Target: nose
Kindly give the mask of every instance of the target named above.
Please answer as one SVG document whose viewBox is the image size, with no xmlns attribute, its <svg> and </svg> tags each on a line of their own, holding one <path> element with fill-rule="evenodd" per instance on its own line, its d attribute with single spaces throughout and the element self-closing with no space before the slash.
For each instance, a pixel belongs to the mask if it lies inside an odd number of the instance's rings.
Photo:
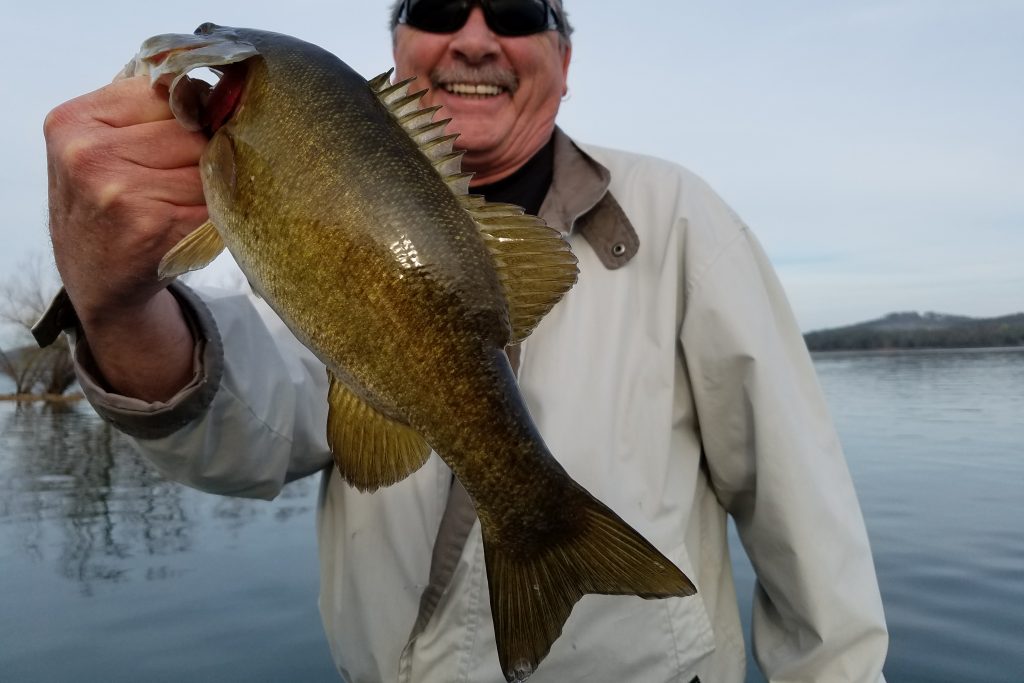
<svg viewBox="0 0 1024 683">
<path fill-rule="evenodd" d="M 482 8 L 478 4 L 472 8 L 465 24 L 455 34 L 449 44 L 450 49 L 459 57 L 470 64 L 477 64 L 488 61 L 497 55 L 500 49 L 497 37 L 487 24 Z"/>
</svg>

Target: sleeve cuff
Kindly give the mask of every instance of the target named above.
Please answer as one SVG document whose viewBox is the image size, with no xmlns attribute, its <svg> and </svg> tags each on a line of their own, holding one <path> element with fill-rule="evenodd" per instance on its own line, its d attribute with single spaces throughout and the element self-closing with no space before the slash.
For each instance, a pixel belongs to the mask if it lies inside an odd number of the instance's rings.
<svg viewBox="0 0 1024 683">
<path fill-rule="evenodd" d="M 224 370 L 223 345 L 213 317 L 207 306 L 190 288 L 176 281 L 170 284 L 168 288 L 178 302 L 195 341 L 193 360 L 194 373 L 190 382 L 166 402 L 150 402 L 110 392 L 102 380 L 89 350 L 87 340 L 81 336 L 78 327 L 66 330 L 69 335 L 72 357 L 79 382 L 86 397 L 100 417 L 128 435 L 142 439 L 155 439 L 168 436 L 206 413 L 219 387 Z"/>
</svg>

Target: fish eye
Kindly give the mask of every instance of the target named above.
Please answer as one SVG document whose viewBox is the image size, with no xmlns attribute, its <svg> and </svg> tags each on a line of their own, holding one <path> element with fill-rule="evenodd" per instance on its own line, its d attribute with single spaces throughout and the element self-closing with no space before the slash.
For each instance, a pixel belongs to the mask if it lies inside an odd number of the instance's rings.
<svg viewBox="0 0 1024 683">
<path fill-rule="evenodd" d="M 194 35 L 208 35 L 210 34 L 220 27 L 212 22 L 204 22 L 195 30 Z"/>
</svg>

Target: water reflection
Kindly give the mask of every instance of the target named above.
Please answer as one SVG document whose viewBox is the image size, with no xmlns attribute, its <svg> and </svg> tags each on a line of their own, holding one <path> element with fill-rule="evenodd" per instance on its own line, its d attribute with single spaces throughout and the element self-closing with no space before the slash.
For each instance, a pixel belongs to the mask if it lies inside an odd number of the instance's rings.
<svg viewBox="0 0 1024 683">
<path fill-rule="evenodd" d="M 130 574 L 129 559 L 138 554 L 158 556 L 188 551 L 192 523 L 182 506 L 182 489 L 166 482 L 137 455 L 127 440 L 105 423 L 78 409 L 58 409 L 52 406 L 24 404 L 2 417 L 3 437 L 0 450 L 5 505 L 0 512 L 0 521 L 12 523 L 25 551 L 38 560 L 43 560 L 42 544 L 59 547 L 57 566 L 61 575 L 79 583 L 84 594 L 92 594 L 96 582 L 121 582 Z"/>
<path fill-rule="evenodd" d="M 91 596 L 99 585 L 137 580 L 160 581 L 179 576 L 182 569 L 171 567 L 170 558 L 192 550 L 198 528 L 212 517 L 234 532 L 269 513 L 264 504 L 254 501 L 201 496 L 165 479 L 137 453 L 129 440 L 101 420 L 85 405 L 67 407 L 27 404 L 0 406 L 0 525 L 34 564 L 47 564 L 51 555 L 61 576 L 78 584 L 83 595 Z M 308 509 L 307 482 L 285 488 L 285 505 L 276 504 L 274 519 L 283 521 Z M 204 515 L 201 507 L 211 505 L 212 511 Z"/>
</svg>

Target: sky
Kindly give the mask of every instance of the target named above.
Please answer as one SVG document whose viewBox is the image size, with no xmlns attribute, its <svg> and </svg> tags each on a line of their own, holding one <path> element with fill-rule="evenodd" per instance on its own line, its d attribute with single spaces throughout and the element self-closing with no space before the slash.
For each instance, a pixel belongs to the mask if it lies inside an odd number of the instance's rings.
<svg viewBox="0 0 1024 683">
<path fill-rule="evenodd" d="M 681 164 L 704 178 L 744 218 L 767 250 L 786 289 L 801 328 L 806 331 L 872 319 L 893 311 L 933 311 L 981 317 L 1024 311 L 1024 0 L 861 0 L 857 2 L 632 0 L 628 3 L 565 0 L 575 32 L 568 95 L 558 121 L 569 134 L 582 141 L 654 155 Z M 47 111 L 63 101 L 105 85 L 150 34 L 190 31 L 204 21 L 280 31 L 322 45 L 369 78 L 391 67 L 386 0 L 195 2 L 141 3 L 47 1 L 3 4 L 0 13 L 5 32 L 0 53 L 6 74 L 0 87 L 0 204 L 0 281 L 17 275 L 33 258 L 51 262 L 47 232 L 45 147 L 40 127 Z"/>
</svg>

